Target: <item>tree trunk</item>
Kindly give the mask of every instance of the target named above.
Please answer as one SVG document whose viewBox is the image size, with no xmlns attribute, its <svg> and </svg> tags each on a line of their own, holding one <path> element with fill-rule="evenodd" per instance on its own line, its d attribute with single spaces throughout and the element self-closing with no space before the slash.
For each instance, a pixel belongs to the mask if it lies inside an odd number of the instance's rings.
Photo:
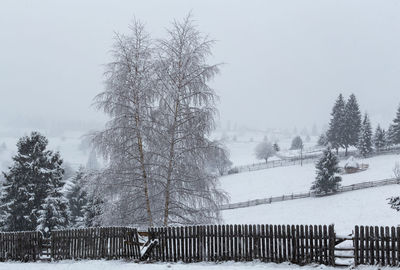
<svg viewBox="0 0 400 270">
<path fill-rule="evenodd" d="M 167 179 L 165 195 L 165 199 L 164 218 L 164 226 L 168 226 L 169 209 L 170 197 L 170 193 L 171 179 L 173 167 L 172 168 L 174 156 L 175 138 L 175 133 L 179 103 L 179 98 L 176 102 L 174 115 L 174 119 L 171 139 L 171 143 L 168 168 L 167 175 Z"/>
</svg>

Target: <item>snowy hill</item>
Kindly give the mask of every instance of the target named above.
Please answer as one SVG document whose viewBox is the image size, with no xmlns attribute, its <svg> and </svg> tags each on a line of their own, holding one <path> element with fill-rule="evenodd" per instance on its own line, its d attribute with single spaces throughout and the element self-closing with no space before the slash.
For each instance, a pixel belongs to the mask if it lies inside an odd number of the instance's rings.
<svg viewBox="0 0 400 270">
<path fill-rule="evenodd" d="M 400 194 L 400 185 L 387 186 L 349 192 L 325 197 L 301 199 L 300 200 L 280 202 L 252 207 L 223 211 L 224 223 L 249 223 L 258 224 L 262 223 L 283 224 L 328 224 L 335 223 L 337 232 L 350 234 L 355 224 L 370 225 L 395 225 L 400 224 L 400 214 L 388 206 L 386 198 Z M 231 202 L 239 202 L 254 199 L 308 191 L 315 178 L 315 171 L 313 163 L 302 166 L 294 166 L 269 169 L 226 176 L 221 178 L 221 187 L 230 194 Z M 347 185 L 393 177 L 393 168 L 396 162 L 400 161 L 400 155 L 386 155 L 360 160 L 360 162 L 369 164 L 369 169 L 363 172 L 352 174 L 343 175 L 342 185 Z"/>
<path fill-rule="evenodd" d="M 241 202 L 254 199 L 265 198 L 272 196 L 288 195 L 294 193 L 307 192 L 315 178 L 315 164 L 306 164 L 302 166 L 296 165 L 297 166 L 281 167 L 224 176 L 220 179 L 221 183 L 221 188 L 228 192 L 231 198 L 231 202 Z M 400 162 L 400 155 L 384 155 L 360 160 L 358 162 L 369 164 L 369 169 L 360 173 L 342 175 L 342 185 L 349 185 L 357 183 L 384 179 L 394 177 L 393 170 L 396 162 Z M 345 161 L 342 161 L 339 165 L 344 166 Z"/>
</svg>

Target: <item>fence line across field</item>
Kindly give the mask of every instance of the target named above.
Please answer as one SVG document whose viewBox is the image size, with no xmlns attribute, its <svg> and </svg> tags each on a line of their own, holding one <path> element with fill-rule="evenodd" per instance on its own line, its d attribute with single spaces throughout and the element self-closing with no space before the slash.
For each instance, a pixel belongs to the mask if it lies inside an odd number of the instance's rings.
<svg viewBox="0 0 400 270">
<path fill-rule="evenodd" d="M 239 173 L 253 171 L 268 169 L 279 167 L 283 167 L 292 166 L 303 164 L 307 164 L 315 162 L 321 157 L 321 153 L 315 154 L 309 154 L 317 151 L 311 151 L 313 152 L 303 153 L 302 158 L 301 156 L 285 157 L 283 155 L 281 160 L 272 160 L 267 163 L 263 162 L 250 164 L 248 165 L 243 165 L 235 166 L 229 171 L 233 171 L 235 173 Z M 373 153 L 368 156 L 370 157 L 390 154 L 399 153 L 400 149 L 400 146 L 397 146 L 378 151 Z M 358 156 L 358 150 L 350 150 L 346 157 L 343 152 L 339 152 L 339 159 L 343 160 L 347 159 L 351 155 Z M 229 175 L 230 173 L 228 172 L 223 175 Z"/>
<path fill-rule="evenodd" d="M 219 208 L 222 210 L 225 210 L 241 208 L 250 207 L 265 204 L 271 204 L 271 203 L 284 201 L 314 197 L 319 196 L 314 192 L 308 191 L 310 192 L 298 193 L 294 193 L 286 195 L 270 197 L 266 198 L 251 200 L 243 202 L 233 203 L 223 205 Z M 389 179 L 379 180 L 375 181 L 363 182 L 346 186 L 339 187 L 338 191 L 335 193 L 339 193 L 357 190 L 395 184 L 400 184 L 400 178 L 391 178 Z"/>
</svg>

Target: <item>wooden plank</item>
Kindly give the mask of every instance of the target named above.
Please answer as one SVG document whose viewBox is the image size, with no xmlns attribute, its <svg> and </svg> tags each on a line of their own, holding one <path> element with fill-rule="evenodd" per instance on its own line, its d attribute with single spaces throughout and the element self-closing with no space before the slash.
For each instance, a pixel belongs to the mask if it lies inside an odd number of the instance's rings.
<svg viewBox="0 0 400 270">
<path fill-rule="evenodd" d="M 243 260 L 247 261 L 248 259 L 248 227 L 249 226 L 245 225 L 243 227 Z"/>
<path fill-rule="evenodd" d="M 265 262 L 266 260 L 266 239 L 265 226 L 266 225 L 262 224 L 260 230 L 261 249 L 260 257 L 261 261 Z"/>
<path fill-rule="evenodd" d="M 292 249 L 291 236 L 291 229 L 290 225 L 286 225 L 286 230 L 287 246 L 287 259 L 289 262 L 292 261 L 292 251 L 291 253 Z"/>
<path fill-rule="evenodd" d="M 282 225 L 282 245 L 283 249 L 282 251 L 283 257 L 283 261 L 288 261 L 287 250 L 286 246 L 287 248 L 286 232 L 286 226 L 284 225 Z"/>
<path fill-rule="evenodd" d="M 273 225 L 273 245 L 274 249 L 273 254 L 274 254 L 273 258 L 273 262 L 274 262 L 278 263 L 279 261 L 278 247 L 277 238 L 278 234 L 277 230 L 277 225 Z"/>
<path fill-rule="evenodd" d="M 319 240 L 319 252 L 320 264 L 323 264 L 324 262 L 324 252 L 323 254 L 324 249 L 323 240 L 323 230 L 322 225 L 319 225 L 318 228 L 319 234 L 318 232 Z"/>
<path fill-rule="evenodd" d="M 391 265 L 394 266 L 398 265 L 397 264 L 396 255 L 396 233 L 395 228 L 393 225 L 391 228 L 391 250 L 392 254 L 391 255 L 392 261 Z"/>
<path fill-rule="evenodd" d="M 281 225 L 278 225 L 277 228 L 277 239 L 278 255 L 278 261 L 280 264 L 283 260 L 282 249 L 282 229 Z"/>
<path fill-rule="evenodd" d="M 372 226 L 369 227 L 370 238 L 369 242 L 370 252 L 369 250 L 370 256 L 370 263 L 371 265 L 375 265 L 375 257 L 374 252 L 375 254 L 375 249 L 374 242 L 375 244 L 374 238 L 377 236 L 374 233 L 374 227 Z"/>
<path fill-rule="evenodd" d="M 229 225 L 229 245 L 230 249 L 229 256 L 229 260 L 235 260 L 235 241 L 234 243 L 235 236 L 234 229 L 233 225 Z"/>
<path fill-rule="evenodd" d="M 305 260 L 305 252 L 304 237 L 305 237 L 304 230 L 304 225 L 300 225 L 300 241 L 301 257 L 301 263 L 304 264 Z"/>
<path fill-rule="evenodd" d="M 189 247 L 188 260 L 189 262 L 193 262 L 193 228 L 194 227 L 190 226 L 188 231 Z"/>
<path fill-rule="evenodd" d="M 300 244 L 301 234 L 300 225 L 296 225 L 296 257 L 297 255 L 296 259 L 297 263 L 302 263 L 301 250 L 301 242 Z"/>
<path fill-rule="evenodd" d="M 174 227 L 171 228 L 172 234 L 172 244 L 173 250 L 172 248 L 173 252 L 173 261 L 176 262 L 177 262 L 177 258 L 178 258 L 177 254 L 178 250 L 177 235 L 176 228 Z"/>
<path fill-rule="evenodd" d="M 359 255 L 360 256 L 359 258 L 360 264 L 364 264 L 365 263 L 364 258 L 364 251 L 365 253 L 364 246 L 364 239 L 365 241 L 364 234 L 364 226 L 360 226 L 359 236 L 359 240 L 360 244 L 359 249 L 360 250 Z"/>
<path fill-rule="evenodd" d="M 325 224 L 323 227 L 323 233 L 324 247 L 323 245 L 324 253 L 324 264 L 329 264 L 328 259 L 328 238 L 327 227 Z"/>
<path fill-rule="evenodd" d="M 379 227 L 377 226 L 375 226 L 375 243 L 376 253 L 375 251 L 376 259 L 376 263 L 379 264 L 380 262 L 380 240 L 379 242 L 380 238 Z"/>
<path fill-rule="evenodd" d="M 254 225 L 254 227 L 256 231 L 256 248 L 257 250 L 256 255 L 257 253 L 256 259 L 262 260 L 262 246 L 261 229 L 261 225 Z"/>
<path fill-rule="evenodd" d="M 222 250 L 222 226 L 220 225 L 218 225 L 218 229 L 217 233 L 218 237 L 218 250 L 217 261 L 221 261 L 222 259 L 222 255 L 223 251 Z"/>
<path fill-rule="evenodd" d="M 385 229 L 385 234 L 386 250 L 386 265 L 389 266 L 391 265 L 391 253 L 390 246 L 391 240 L 390 231 L 388 226 L 386 226 Z"/>
<path fill-rule="evenodd" d="M 310 257 L 309 240 L 309 229 L 308 225 L 305 225 L 304 228 L 304 241 L 305 257 L 305 261 L 306 263 L 310 263 L 311 262 Z"/>
<path fill-rule="evenodd" d="M 314 257 L 314 240 L 313 227 L 314 226 L 310 225 L 309 228 L 310 250 L 309 248 L 310 258 L 310 262 L 314 262 L 316 261 Z"/>
<path fill-rule="evenodd" d="M 214 242 L 215 237 L 214 232 L 214 227 L 216 226 L 209 226 L 209 238 L 210 244 L 209 242 L 210 247 L 210 251 L 209 258 L 210 261 L 215 261 L 215 248 L 214 250 L 215 244 L 215 240 Z"/>
<path fill-rule="evenodd" d="M 396 230 L 396 234 L 397 246 L 396 244 L 397 250 L 397 263 L 400 264 L 400 227 L 398 226 L 397 226 Z"/>
<path fill-rule="evenodd" d="M 159 238 L 160 236 L 161 249 L 160 247 L 162 261 L 165 262 L 167 261 L 167 255 L 166 232 L 166 228 L 164 227 L 162 227 L 158 229 L 160 229 L 160 233 Z"/>
<path fill-rule="evenodd" d="M 296 230 L 295 225 L 292 225 L 291 228 L 291 235 L 292 257 L 292 262 L 294 263 L 298 263 L 297 258 L 297 249 L 296 242 L 297 244 L 296 237 Z"/>
<path fill-rule="evenodd" d="M 334 227 L 334 225 L 330 225 L 329 228 L 329 248 L 330 264 L 331 266 L 335 266 L 335 255 L 336 235 Z"/>
<path fill-rule="evenodd" d="M 370 240 L 369 226 L 365 226 L 364 236 L 365 246 L 364 248 L 365 252 L 365 264 L 370 264 L 370 255 L 369 238 Z"/>
<path fill-rule="evenodd" d="M 242 225 L 238 225 L 238 260 L 241 261 L 243 260 L 242 253 L 243 255 L 242 250 L 243 241 L 242 232 Z"/>
<path fill-rule="evenodd" d="M 250 261 L 254 260 L 253 259 L 253 241 L 254 243 L 253 238 L 253 236 L 252 225 L 249 225 L 248 230 L 249 228 L 248 235 L 248 247 L 249 251 L 247 260 Z"/>
<path fill-rule="evenodd" d="M 381 264 L 384 265 L 385 265 L 385 238 L 384 227 L 382 227 L 384 226 L 380 227 L 381 246 Z"/>
</svg>

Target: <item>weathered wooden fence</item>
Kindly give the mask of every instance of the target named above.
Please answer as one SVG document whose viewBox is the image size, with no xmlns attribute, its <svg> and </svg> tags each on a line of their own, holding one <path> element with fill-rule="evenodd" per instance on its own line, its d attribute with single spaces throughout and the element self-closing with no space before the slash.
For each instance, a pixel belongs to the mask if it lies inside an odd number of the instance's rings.
<svg viewBox="0 0 400 270">
<path fill-rule="evenodd" d="M 0 232 L 0 261 L 9 260 L 19 260 L 21 261 L 36 260 L 40 257 L 40 249 L 42 238 L 42 234 L 39 232 Z"/>
<path fill-rule="evenodd" d="M 211 261 L 244 261 L 259 260 L 265 262 L 276 262 L 278 263 L 288 261 L 293 263 L 302 264 L 314 262 L 329 265 L 334 265 L 334 256 L 335 234 L 333 225 L 328 226 L 316 225 L 312 226 L 294 225 L 210 225 L 206 226 L 172 227 L 150 228 L 149 233 L 151 239 L 157 239 L 159 243 L 150 255 L 150 259 L 156 261 L 166 261 L 175 262 L 179 261 L 188 262 Z"/>
<path fill-rule="evenodd" d="M 293 200 L 300 199 L 318 196 L 313 192 L 309 191 L 309 192 L 298 193 L 294 193 L 280 196 L 277 196 L 259 199 L 251 200 L 243 202 L 233 203 L 223 205 L 219 208 L 222 210 L 226 210 L 233 209 L 242 208 L 260 205 L 265 204 L 270 204 L 276 202 L 280 202 L 289 200 Z M 388 185 L 400 184 L 400 178 L 389 178 L 391 179 L 386 179 L 374 181 L 363 182 L 345 186 L 341 186 L 335 193 L 340 193 L 357 190 Z"/>
<path fill-rule="evenodd" d="M 362 226 L 356 226 L 355 228 L 354 237 L 355 265 L 364 264 L 368 264 L 373 265 L 377 264 L 391 266 L 396 266 L 400 265 L 400 227 L 394 227 Z"/>
<path fill-rule="evenodd" d="M 140 259 L 140 250 L 137 229 L 124 227 L 101 227 L 99 228 L 93 228 L 66 230 L 54 231 L 51 234 L 51 258 L 56 259 Z"/>
</svg>

